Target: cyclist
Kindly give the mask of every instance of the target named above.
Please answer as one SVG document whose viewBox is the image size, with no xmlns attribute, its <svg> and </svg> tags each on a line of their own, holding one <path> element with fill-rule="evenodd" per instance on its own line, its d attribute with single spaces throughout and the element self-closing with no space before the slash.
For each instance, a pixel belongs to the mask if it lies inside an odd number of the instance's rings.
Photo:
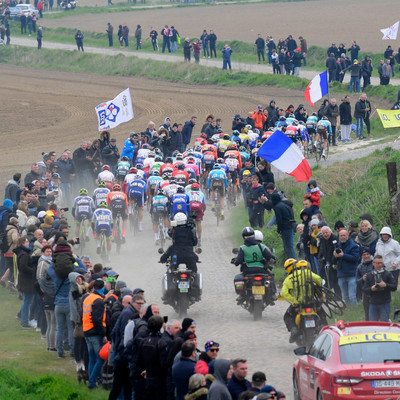
<svg viewBox="0 0 400 400">
<path fill-rule="evenodd" d="M 241 161 L 240 153 L 236 151 L 229 151 L 224 155 L 226 156 L 225 163 L 229 169 L 230 182 L 232 185 L 233 192 L 234 196 L 234 205 L 236 205 L 237 189 L 238 172 L 239 172 L 242 166 Z"/>
<path fill-rule="evenodd" d="M 187 216 L 189 216 L 190 212 L 190 205 L 189 196 L 185 193 L 185 189 L 181 186 L 177 187 L 177 192 L 170 197 L 171 209 L 171 219 L 173 219 L 176 213 L 183 213 Z"/>
<path fill-rule="evenodd" d="M 215 208 L 214 200 L 215 202 L 215 192 L 218 190 L 220 197 L 221 215 L 221 219 L 224 219 L 224 198 L 225 192 L 228 186 L 228 182 L 227 177 L 225 173 L 221 168 L 219 164 L 215 164 L 213 170 L 209 173 L 208 178 L 208 189 L 211 190 L 211 197 L 213 202 L 212 209 L 213 212 Z"/>
<path fill-rule="evenodd" d="M 150 151 L 149 146 L 150 145 L 146 143 L 142 145 L 141 149 L 138 150 L 138 153 L 136 159 L 136 163 L 138 163 L 143 164 L 145 159 L 147 158 Z"/>
<path fill-rule="evenodd" d="M 79 230 L 81 221 L 85 218 L 89 221 L 95 208 L 93 199 L 88 195 L 88 191 L 85 187 L 79 190 L 79 196 L 74 199 L 72 210 L 72 216 L 74 217 L 76 226 L 75 227 L 75 236 L 79 238 Z M 90 226 L 86 226 L 85 237 L 86 241 L 88 241 L 89 237 L 88 235 Z"/>
<path fill-rule="evenodd" d="M 315 139 L 314 145 L 316 146 L 316 143 L 321 140 L 321 134 L 324 139 L 322 157 L 326 159 L 326 155 L 325 152 L 327 148 L 328 140 L 328 134 L 332 134 L 331 124 L 327 117 L 323 116 L 319 122 L 317 124 L 317 133 Z"/>
<path fill-rule="evenodd" d="M 159 171 L 155 170 L 152 174 L 147 181 L 147 194 L 149 202 L 151 203 L 153 196 L 155 195 L 157 186 L 160 185 L 163 180 L 160 176 Z"/>
<path fill-rule="evenodd" d="M 200 171 L 199 167 L 196 163 L 196 159 L 194 156 L 190 156 L 187 158 L 187 162 L 185 166 L 185 171 L 189 173 L 190 178 L 194 178 L 197 180 L 198 180 L 200 175 Z"/>
<path fill-rule="evenodd" d="M 173 194 L 177 193 L 177 189 L 181 186 L 179 185 L 178 185 L 175 179 L 176 178 L 171 177 L 168 185 L 164 186 L 163 184 L 162 187 L 164 189 L 167 196 L 170 199 Z"/>
<path fill-rule="evenodd" d="M 173 174 L 172 173 L 174 169 L 173 161 L 171 157 L 167 157 L 164 164 L 160 167 L 160 175 L 164 175 L 162 174 L 167 173 Z"/>
<path fill-rule="evenodd" d="M 241 144 L 246 148 L 250 147 L 249 146 L 250 138 L 247 133 L 248 133 L 248 128 L 244 127 L 239 135 L 240 141 L 241 139 Z"/>
<path fill-rule="evenodd" d="M 160 171 L 160 170 L 164 163 L 163 164 L 162 157 L 158 155 L 157 155 L 154 160 L 154 162 L 150 169 L 150 174 L 151 174 L 155 171 L 161 172 Z"/>
<path fill-rule="evenodd" d="M 190 180 L 189 178 L 189 182 L 188 184 L 185 188 L 185 193 L 189 193 L 191 189 L 192 185 L 192 184 L 197 183 L 197 180 L 193 178 L 191 178 Z"/>
<path fill-rule="evenodd" d="M 94 233 L 94 236 L 96 240 L 97 250 L 97 254 L 100 254 L 101 251 L 99 238 L 101 231 L 105 230 L 105 234 L 107 243 L 107 248 L 109 254 L 111 249 L 111 241 L 113 222 L 112 212 L 107 208 L 107 203 L 103 200 L 99 205 L 99 206 L 94 212 L 92 218 L 92 229 Z M 108 261 L 110 261 L 110 254 L 108 255 Z"/>
<path fill-rule="evenodd" d="M 127 196 L 122 190 L 120 184 L 113 185 L 113 191 L 108 194 L 107 199 L 107 203 L 109 207 L 112 212 L 113 220 L 116 220 L 118 212 L 120 214 L 123 222 L 122 243 L 125 243 L 128 215 L 128 201 Z M 115 232 L 113 230 L 113 237 Z"/>
<path fill-rule="evenodd" d="M 113 174 L 110 170 L 110 166 L 106 165 L 105 164 L 102 168 L 102 173 L 101 171 L 98 175 L 97 182 L 98 182 L 102 181 L 106 183 L 106 187 L 111 190 L 115 182 L 115 178 Z"/>
<path fill-rule="evenodd" d="M 142 220 L 143 222 L 143 207 L 146 201 L 147 197 L 146 192 L 147 194 L 147 185 L 145 181 L 138 176 L 133 180 L 133 181 L 129 183 L 128 187 L 129 207 L 129 212 L 132 213 L 134 207 L 138 207 L 139 227 L 139 232 L 143 231 Z"/>
<path fill-rule="evenodd" d="M 130 162 L 128 157 L 127 156 L 123 156 L 118 164 L 116 174 L 118 182 L 121 184 L 123 183 L 125 177 L 129 172 L 130 166 Z"/>
<path fill-rule="evenodd" d="M 218 152 L 218 157 L 223 157 L 225 152 L 229 147 L 231 144 L 230 138 L 229 134 L 224 134 L 222 140 L 219 141 L 217 150 Z"/>
<path fill-rule="evenodd" d="M 150 170 L 152 166 L 155 161 L 156 153 L 153 151 L 149 151 L 147 158 L 143 161 L 143 168 L 146 170 Z"/>
<path fill-rule="evenodd" d="M 309 135 L 317 134 L 316 133 L 316 128 L 318 120 L 317 113 L 313 112 L 312 115 L 307 118 L 306 123 L 306 127 L 308 131 Z"/>
<path fill-rule="evenodd" d="M 307 127 L 306 126 L 303 121 L 299 121 L 298 132 L 300 134 L 302 142 L 302 146 L 304 147 L 310 142 L 310 138 Z"/>
<path fill-rule="evenodd" d="M 110 191 L 107 187 L 106 189 L 106 185 L 104 181 L 100 181 L 98 184 L 98 187 L 94 190 L 93 195 L 94 204 L 96 208 L 98 207 L 101 201 L 106 201 L 108 193 L 110 193 Z"/>
<path fill-rule="evenodd" d="M 209 172 L 212 170 L 215 163 L 217 159 L 217 149 L 213 146 L 208 144 L 204 146 L 203 146 L 201 151 L 202 151 L 204 163 L 203 177 L 204 181 L 204 186 L 206 186 L 206 184 L 205 183 Z"/>
<path fill-rule="evenodd" d="M 239 154 L 240 154 L 241 164 L 243 165 L 245 161 L 250 159 L 250 155 L 246 149 L 242 146 L 240 146 L 238 150 Z"/>
<path fill-rule="evenodd" d="M 203 219 L 204 213 L 206 209 L 206 205 L 204 193 L 200 191 L 200 187 L 198 183 L 193 183 L 189 192 L 187 193 L 189 197 L 190 206 L 191 214 L 195 222 L 197 231 L 198 243 L 199 248 L 201 244 L 202 227 L 201 222 Z"/>
<path fill-rule="evenodd" d="M 168 215 L 169 201 L 163 190 L 160 188 L 155 196 L 152 198 L 150 212 L 152 220 L 153 225 L 153 229 L 155 236 L 155 244 L 158 245 L 160 237 L 159 236 L 158 227 L 159 219 L 162 218 L 164 225 L 164 234 L 166 238 L 168 234 L 169 220 Z"/>
<path fill-rule="evenodd" d="M 188 183 L 189 179 L 189 175 L 187 171 L 185 171 L 185 165 L 182 161 L 181 163 L 175 165 L 175 169 L 172 174 L 172 176 L 175 180 L 177 184 L 182 186 L 185 187 Z"/>
<path fill-rule="evenodd" d="M 199 145 L 202 146 L 206 144 L 207 144 L 207 135 L 204 133 L 203 132 L 200 136 L 195 139 L 194 144 L 195 146 Z"/>
<path fill-rule="evenodd" d="M 129 183 L 138 178 L 138 172 L 137 168 L 133 167 L 131 167 L 129 171 L 129 174 L 125 177 L 122 188 L 125 194 L 129 192 L 127 191 Z"/>
<path fill-rule="evenodd" d="M 248 133 L 249 139 L 250 137 L 249 143 L 250 149 L 251 149 L 255 148 L 257 143 L 260 139 L 259 131 L 258 129 L 254 129 L 254 131 L 249 128 Z"/>
<path fill-rule="evenodd" d="M 147 180 L 147 173 L 144 171 L 143 166 L 142 164 L 137 163 L 135 166 L 137 170 L 137 174 L 139 175 L 141 179 L 146 180 Z M 149 170 L 148 168 L 147 171 Z"/>
</svg>

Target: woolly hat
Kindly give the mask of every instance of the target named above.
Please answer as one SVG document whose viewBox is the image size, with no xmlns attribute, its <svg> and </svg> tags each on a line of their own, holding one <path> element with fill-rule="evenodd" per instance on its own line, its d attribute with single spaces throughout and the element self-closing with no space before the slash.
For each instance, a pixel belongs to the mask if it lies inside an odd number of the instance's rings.
<svg viewBox="0 0 400 400">
<path fill-rule="evenodd" d="M 188 328 L 194 323 L 196 322 L 193 319 L 189 318 L 185 318 L 182 322 L 182 330 L 183 332 L 187 331 Z"/>
<path fill-rule="evenodd" d="M 3 202 L 3 206 L 8 209 L 12 209 L 14 203 L 13 202 L 11 199 L 5 199 Z"/>
</svg>

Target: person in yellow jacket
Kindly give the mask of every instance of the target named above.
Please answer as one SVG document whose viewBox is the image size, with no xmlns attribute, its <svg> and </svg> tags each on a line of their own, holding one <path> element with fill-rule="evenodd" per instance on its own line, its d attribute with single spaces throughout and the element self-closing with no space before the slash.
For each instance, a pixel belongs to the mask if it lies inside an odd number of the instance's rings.
<svg viewBox="0 0 400 400">
<path fill-rule="evenodd" d="M 97 387 L 96 382 L 102 366 L 103 361 L 100 357 L 99 352 L 103 345 L 107 341 L 106 334 L 106 313 L 104 299 L 104 282 L 101 278 L 94 281 L 93 292 L 84 297 L 83 304 L 82 322 L 84 334 L 88 349 L 89 357 L 89 377 L 88 388 L 93 389 Z"/>
<path fill-rule="evenodd" d="M 318 286 L 322 286 L 322 280 L 320 276 L 311 272 L 307 262 L 303 260 L 297 261 L 294 259 L 287 259 L 284 265 L 286 271 L 288 275 L 283 283 L 281 294 L 284 299 L 290 303 L 290 305 L 285 313 L 283 318 L 286 326 L 291 335 L 289 341 L 291 344 L 295 341 L 299 333 L 299 331 L 295 323 L 295 318 L 297 314 L 299 305 L 308 299 L 313 299 L 314 295 L 313 290 L 313 285 Z"/>
</svg>

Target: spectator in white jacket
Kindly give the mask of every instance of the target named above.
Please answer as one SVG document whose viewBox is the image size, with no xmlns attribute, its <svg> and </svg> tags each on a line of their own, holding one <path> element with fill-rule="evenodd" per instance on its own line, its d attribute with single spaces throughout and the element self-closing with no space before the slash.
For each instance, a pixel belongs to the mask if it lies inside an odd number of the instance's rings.
<svg viewBox="0 0 400 400">
<path fill-rule="evenodd" d="M 400 267 L 400 246 L 399 242 L 393 239 L 391 229 L 390 227 L 383 227 L 380 232 L 380 238 L 377 243 L 376 248 L 375 254 L 383 256 L 383 261 L 385 269 L 391 272 L 395 280 L 396 284 L 398 284 L 398 280 Z"/>
</svg>

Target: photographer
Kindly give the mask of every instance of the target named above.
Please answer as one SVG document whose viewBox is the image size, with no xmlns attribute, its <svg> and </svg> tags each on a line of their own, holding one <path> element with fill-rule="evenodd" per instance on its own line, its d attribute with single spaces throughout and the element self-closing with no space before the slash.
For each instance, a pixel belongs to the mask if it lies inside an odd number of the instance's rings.
<svg viewBox="0 0 400 400">
<path fill-rule="evenodd" d="M 376 255 L 373 260 L 373 271 L 367 274 L 363 288 L 365 293 L 370 295 L 369 316 L 371 321 L 377 321 L 388 322 L 390 313 L 391 291 L 396 291 L 397 285 L 391 273 L 383 269 L 383 259 L 381 255 Z"/>
<path fill-rule="evenodd" d="M 338 281 L 341 291 L 343 300 L 347 304 L 357 304 L 356 293 L 356 270 L 358 265 L 359 253 L 359 248 L 354 241 L 349 238 L 349 234 L 347 230 L 343 229 L 339 233 L 339 241 L 338 246 L 333 253 L 338 273 Z"/>
<path fill-rule="evenodd" d="M 231 69 L 231 58 L 232 50 L 226 43 L 223 49 L 222 48 L 223 62 L 223 70 L 227 70 L 227 68 L 228 66 L 230 71 Z"/>
<path fill-rule="evenodd" d="M 238 114 L 236 114 L 232 122 L 232 131 L 236 130 L 240 132 L 246 125 L 247 124 L 245 119 L 243 118 Z"/>
</svg>

